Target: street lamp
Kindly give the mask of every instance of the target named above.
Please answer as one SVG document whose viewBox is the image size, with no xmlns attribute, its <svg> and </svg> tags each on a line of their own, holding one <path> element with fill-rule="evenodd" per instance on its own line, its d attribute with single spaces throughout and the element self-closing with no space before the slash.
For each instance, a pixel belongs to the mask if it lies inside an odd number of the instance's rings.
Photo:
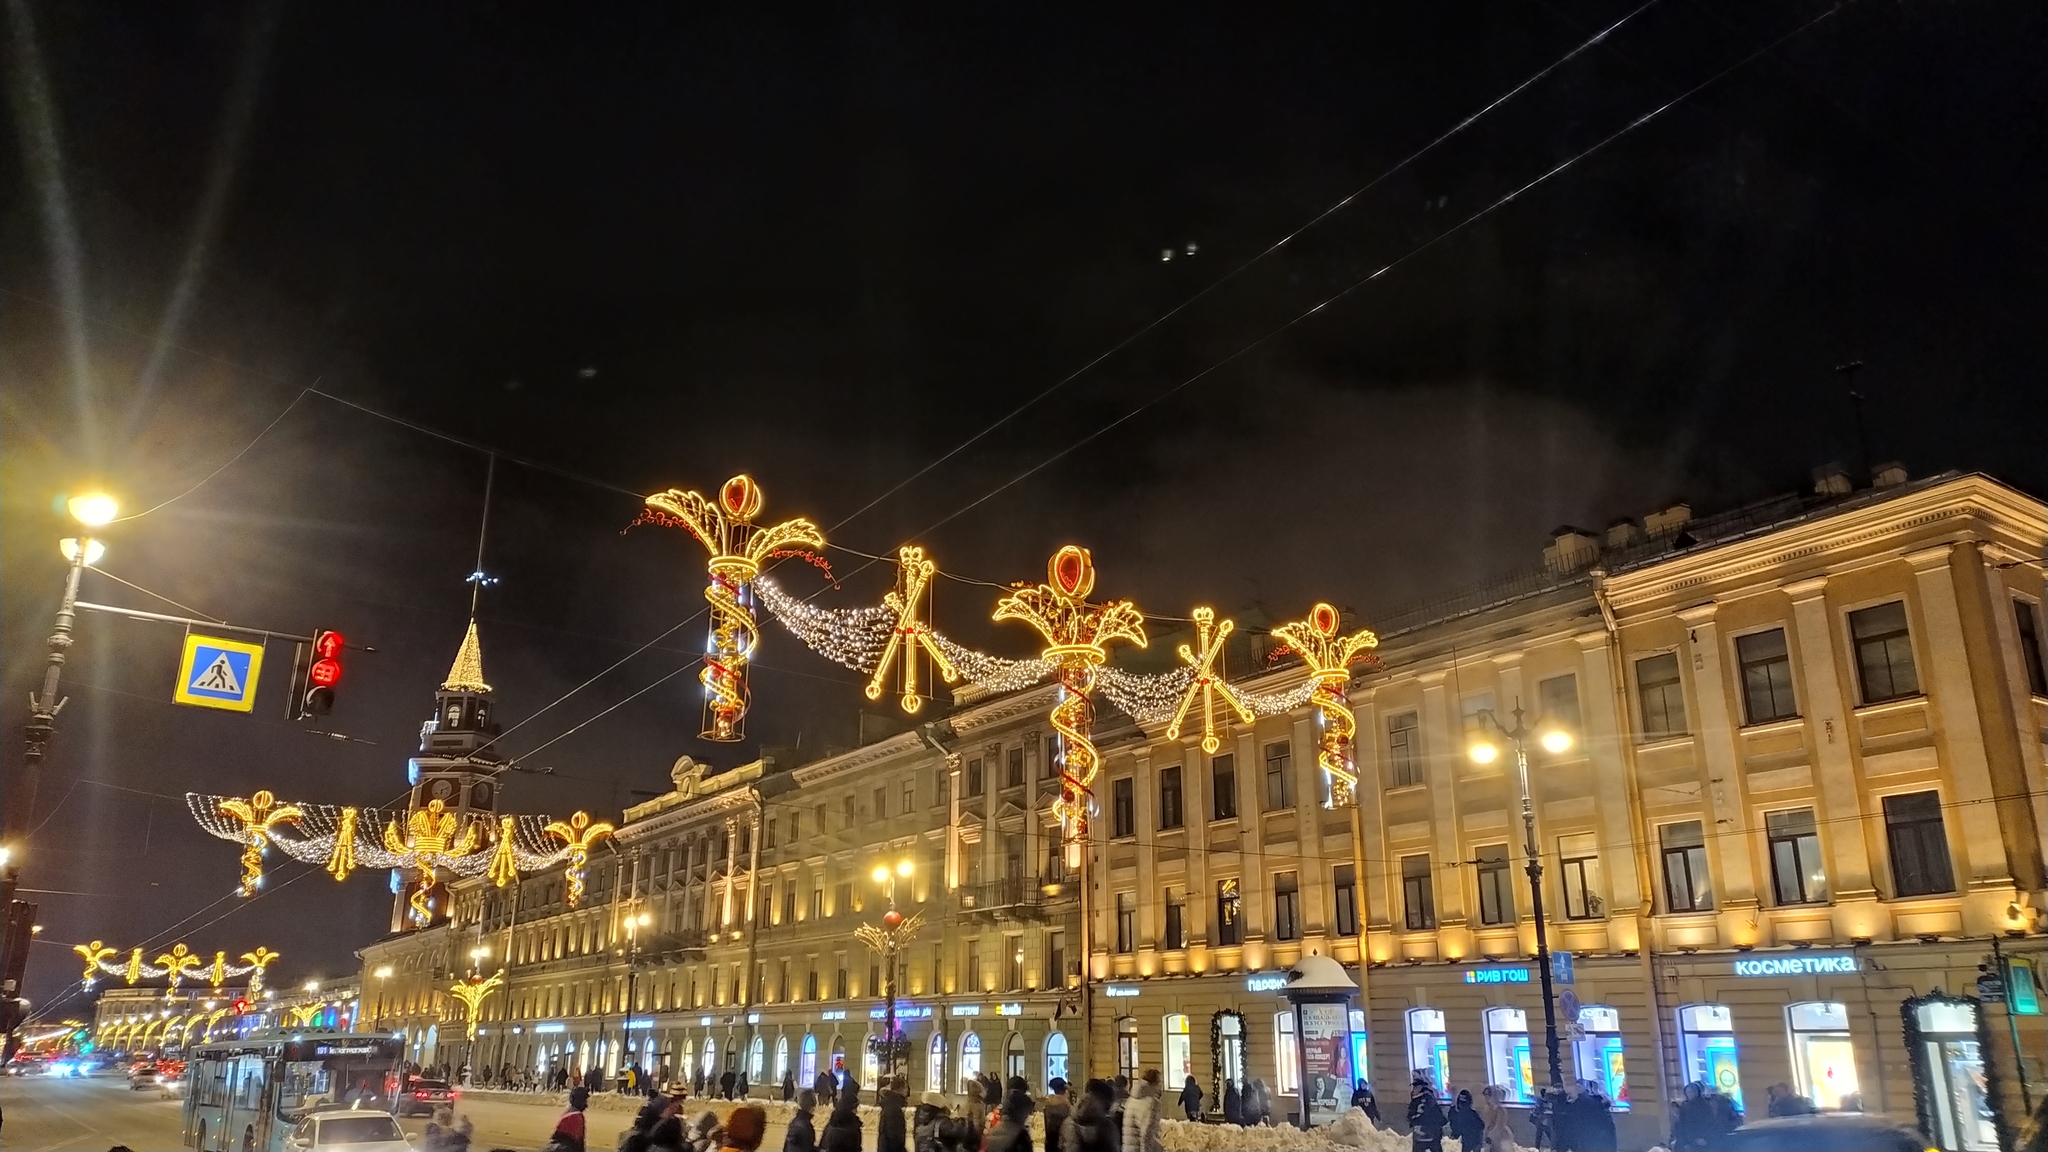
<svg viewBox="0 0 2048 1152">
<path fill-rule="evenodd" d="M 1543 1005 L 1547 1067 L 1551 1089 L 1562 1092 L 1560 1047 L 1541 881 L 1542 871 L 1537 843 L 1528 765 L 1528 744 L 1533 737 L 1550 754 L 1561 754 L 1572 747 L 1571 732 L 1560 726 L 1540 720 L 1534 731 L 1524 723 L 1525 712 L 1517 702 L 1511 713 L 1514 727 L 1503 726 L 1491 709 L 1482 709 L 1476 714 L 1513 749 L 1518 777 L 1532 913 L 1534 920 L 1537 964 Z M 1476 764 L 1491 764 L 1503 751 L 1483 728 L 1468 747 L 1468 755 Z"/>
<path fill-rule="evenodd" d="M 624 1067 L 624 1055 L 631 1041 L 631 1033 L 637 990 L 637 959 L 639 930 L 652 925 L 652 916 L 643 911 L 625 916 L 623 925 L 628 939 L 628 988 L 621 1029 L 621 1040 L 620 1047 L 622 1076 Z"/>
<path fill-rule="evenodd" d="M 883 916 L 883 928 L 878 931 L 864 924 L 855 934 L 883 956 L 885 1005 L 884 1010 L 885 1032 L 882 1042 L 883 1078 L 885 1082 L 893 1076 L 900 1045 L 896 1025 L 897 977 L 898 960 L 902 944 L 917 931 L 921 918 L 914 918 L 907 922 L 897 907 L 897 880 L 908 880 L 914 873 L 914 862 L 905 857 L 892 867 L 885 863 L 877 864 L 871 873 L 872 879 L 884 888 L 890 906 Z"/>
</svg>

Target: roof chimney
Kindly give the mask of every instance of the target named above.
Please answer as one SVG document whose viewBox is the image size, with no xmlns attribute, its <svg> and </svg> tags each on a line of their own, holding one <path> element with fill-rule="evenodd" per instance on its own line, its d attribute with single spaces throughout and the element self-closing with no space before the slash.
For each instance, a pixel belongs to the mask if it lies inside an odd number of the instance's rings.
<svg viewBox="0 0 2048 1152">
<path fill-rule="evenodd" d="M 1589 531 L 1567 525 L 1553 529 L 1554 544 L 1544 550 L 1545 567 L 1554 572 L 1572 572 L 1587 566 L 1599 557 L 1600 549 L 1599 538 Z"/>
<path fill-rule="evenodd" d="M 1903 463 L 1896 461 L 1889 461 L 1873 467 L 1872 480 L 1874 487 L 1881 489 L 1893 488 L 1904 484 L 1909 478 L 1908 473 Z"/>
<path fill-rule="evenodd" d="M 1605 536 L 1608 549 L 1619 549 L 1639 542 L 1645 537 L 1642 530 L 1631 518 L 1623 517 L 1613 521 L 1608 525 Z"/>
<path fill-rule="evenodd" d="M 1814 469 L 1812 474 L 1814 483 L 1813 491 L 1817 495 L 1835 497 L 1848 495 L 1852 488 L 1852 483 L 1847 469 L 1839 462 L 1830 462 Z"/>
<path fill-rule="evenodd" d="M 1645 516 L 1643 520 L 1644 527 L 1649 536 L 1656 537 L 1668 535 L 1678 531 L 1692 519 L 1692 511 L 1688 503 L 1680 502 L 1659 511 Z"/>
</svg>

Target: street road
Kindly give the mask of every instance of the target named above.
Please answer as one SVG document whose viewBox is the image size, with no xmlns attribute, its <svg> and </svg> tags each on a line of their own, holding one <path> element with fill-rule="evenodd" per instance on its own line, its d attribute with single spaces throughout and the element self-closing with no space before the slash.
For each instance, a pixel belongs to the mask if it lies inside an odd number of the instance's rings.
<svg viewBox="0 0 2048 1152">
<path fill-rule="evenodd" d="M 181 1099 L 162 1097 L 157 1091 L 131 1091 L 121 1075 L 104 1075 L 82 1078 L 0 1077 L 0 1110 L 4 1110 L 4 1125 L 0 1125 L 0 1149 L 104 1151 L 121 1144 L 138 1152 L 173 1152 L 181 1147 Z M 542 1148 L 563 1105 L 552 1097 L 525 1104 L 488 1100 L 463 1101 L 457 1112 L 474 1123 L 473 1152 L 502 1148 L 525 1151 Z M 631 1122 L 631 1112 L 592 1110 L 587 1113 L 588 1148 L 615 1148 L 619 1132 Z M 781 1148 L 784 1125 L 771 1123 L 763 1148 Z M 403 1120 L 405 1130 L 416 1136 L 425 1128 L 425 1117 Z M 706 1109 L 694 1106 L 692 1117 Z"/>
</svg>

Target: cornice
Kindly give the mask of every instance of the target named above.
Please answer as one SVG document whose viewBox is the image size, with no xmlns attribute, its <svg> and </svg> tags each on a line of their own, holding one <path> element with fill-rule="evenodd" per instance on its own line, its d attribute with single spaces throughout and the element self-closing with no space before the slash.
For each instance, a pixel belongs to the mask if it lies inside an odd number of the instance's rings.
<svg viewBox="0 0 2048 1152">
<path fill-rule="evenodd" d="M 626 824 L 618 829 L 615 836 L 620 843 L 632 844 L 661 836 L 684 824 L 735 809 L 757 807 L 760 795 L 752 784 L 722 790 L 709 796 L 695 798 L 642 820 Z"/>
<path fill-rule="evenodd" d="M 901 754 L 912 752 L 925 746 L 914 731 L 894 735 L 867 746 L 820 760 L 794 769 L 790 774 L 800 788 L 814 786 Z"/>
<path fill-rule="evenodd" d="M 1057 699 L 1058 687 L 1048 684 L 1022 690 L 965 707 L 950 716 L 948 722 L 961 744 L 980 738 L 969 735 L 972 730 L 1003 722 L 1023 715 L 1048 711 Z"/>
</svg>

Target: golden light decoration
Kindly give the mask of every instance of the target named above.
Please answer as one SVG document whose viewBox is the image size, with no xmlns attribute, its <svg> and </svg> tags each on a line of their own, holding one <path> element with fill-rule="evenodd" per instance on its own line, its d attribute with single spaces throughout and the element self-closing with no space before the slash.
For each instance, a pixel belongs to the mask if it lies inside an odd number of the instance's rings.
<svg viewBox="0 0 2048 1152">
<path fill-rule="evenodd" d="M 907 917 L 900 917 L 895 925 L 888 924 L 886 918 L 883 925 L 879 927 L 865 923 L 856 927 L 854 934 L 856 939 L 877 953 L 885 956 L 911 942 L 918 934 L 924 922 L 923 911 L 918 911 Z"/>
<path fill-rule="evenodd" d="M 566 887 L 565 897 L 568 906 L 577 906 L 585 889 L 583 872 L 591 847 L 614 834 L 615 828 L 611 823 L 601 821 L 593 823 L 586 812 L 578 811 L 571 816 L 567 822 L 558 821 L 548 824 L 544 829 L 545 833 L 563 842 L 567 848 Z"/>
<path fill-rule="evenodd" d="M 418 878 L 408 902 L 415 922 L 424 925 L 432 916 L 428 895 L 436 879 L 432 857 L 460 859 L 475 853 L 479 835 L 479 825 L 460 821 L 455 813 L 446 811 L 445 803 L 437 798 L 429 801 L 426 807 L 413 810 L 405 821 L 406 831 L 402 836 L 395 824 L 384 825 L 384 846 L 391 854 L 411 856 L 418 860 Z"/>
<path fill-rule="evenodd" d="M 504 815 L 500 820 L 496 846 L 491 859 L 488 875 L 496 887 L 503 888 L 516 878 L 518 873 L 515 852 L 517 817 Z"/>
<path fill-rule="evenodd" d="M 749 475 L 734 476 L 721 487 L 715 502 L 696 492 L 672 489 L 646 497 L 646 505 L 662 515 L 649 520 L 681 527 L 691 533 L 710 553 L 705 597 L 712 617 L 710 646 L 700 678 L 707 692 L 702 738 L 730 743 L 744 738 L 744 719 L 751 702 L 746 670 L 760 634 L 748 589 L 765 561 L 778 553 L 823 549 L 825 540 L 815 523 L 800 517 L 766 528 L 755 528 L 753 521 L 765 502 L 762 490 Z"/>
<path fill-rule="evenodd" d="M 1353 751 L 1356 723 L 1346 695 L 1352 666 L 1379 644 L 1376 635 L 1366 628 L 1345 636 L 1339 633 L 1340 615 L 1331 604 L 1318 602 L 1305 620 L 1274 627 L 1273 633 L 1288 649 L 1300 655 L 1308 666 L 1308 676 L 1318 686 L 1310 701 L 1316 706 L 1322 726 L 1317 760 L 1329 780 L 1329 807 L 1355 806 L 1357 778 Z"/>
<path fill-rule="evenodd" d="M 451 988 L 451 994 L 464 1005 L 467 1037 L 472 1043 L 476 1038 L 481 1017 L 481 1003 L 496 991 L 504 983 L 504 969 L 487 978 L 480 976 L 458 981 Z"/>
<path fill-rule="evenodd" d="M 317 1016 L 324 1006 L 323 1002 L 315 1002 L 308 1005 L 293 1006 L 286 1010 L 294 1025 L 302 1028 L 306 1026 Z"/>
<path fill-rule="evenodd" d="M 356 852 L 356 837 L 359 813 L 355 807 L 346 807 L 341 812 L 333 843 L 324 868 L 337 882 L 344 881 L 357 865 Z"/>
<path fill-rule="evenodd" d="M 920 547 L 907 545 L 899 548 L 898 587 L 885 595 L 884 606 L 895 614 L 895 623 L 865 691 L 869 700 L 880 700 L 891 663 L 901 656 L 900 705 L 905 713 L 916 714 L 922 707 L 922 697 L 919 691 L 918 662 L 920 651 L 929 658 L 937 675 L 950 685 L 959 679 L 959 671 L 941 649 L 929 624 L 918 618 L 918 606 L 936 573 L 936 565 Z"/>
<path fill-rule="evenodd" d="M 253 972 L 249 987 L 252 996 L 261 991 L 262 981 L 265 969 L 281 955 L 263 946 L 259 946 L 252 951 L 244 954 L 241 958 L 248 963 Z"/>
<path fill-rule="evenodd" d="M 304 814 L 294 805 L 276 805 L 274 795 L 267 790 L 258 790 L 249 799 L 225 798 L 219 802 L 220 810 L 240 822 L 240 838 L 245 845 L 241 860 L 243 871 L 240 894 L 245 898 L 253 896 L 261 885 L 263 848 L 276 827 L 282 824 L 295 824 Z"/>
<path fill-rule="evenodd" d="M 1049 558 L 1047 582 L 1033 587 L 1021 586 L 997 603 L 993 620 L 1019 620 L 1035 628 L 1048 643 L 1041 657 L 1053 666 L 1062 697 L 1050 714 L 1050 722 L 1061 737 L 1061 793 L 1053 805 L 1066 841 L 1069 866 L 1079 867 L 1080 845 L 1087 834 L 1087 810 L 1091 785 L 1101 762 L 1091 739 L 1094 713 L 1092 697 L 1097 669 L 1106 661 L 1106 645 L 1121 640 L 1143 647 L 1148 644 L 1142 614 L 1128 599 L 1098 606 L 1087 602 L 1096 577 L 1089 550 L 1068 544 Z"/>
<path fill-rule="evenodd" d="M 188 945 L 181 942 L 175 945 L 168 951 L 154 959 L 154 964 L 163 969 L 170 979 L 169 986 L 174 989 L 179 986 L 186 973 L 192 970 L 204 967 L 204 962 L 189 949 Z"/>
<path fill-rule="evenodd" d="M 109 959 L 118 954 L 116 949 L 105 946 L 103 941 L 96 939 L 85 945 L 74 945 L 72 950 L 84 959 L 83 983 L 90 984 Z"/>
<path fill-rule="evenodd" d="M 1191 669 L 1192 677 L 1166 730 L 1168 739 L 1178 739 L 1184 722 L 1198 696 L 1202 710 L 1202 750 L 1213 754 L 1221 746 L 1215 731 L 1215 698 L 1220 695 L 1247 725 L 1255 720 L 1255 713 L 1241 693 L 1227 682 L 1222 666 L 1225 641 L 1234 629 L 1234 623 L 1227 619 L 1218 624 L 1211 608 L 1198 606 L 1192 613 L 1196 628 L 1196 643 L 1194 649 L 1184 643 L 1179 646 L 1178 655 Z"/>
<path fill-rule="evenodd" d="M 126 983 L 132 986 L 142 978 L 144 968 L 141 947 L 135 947 L 131 952 L 127 963 L 120 973 L 125 977 Z"/>
</svg>

